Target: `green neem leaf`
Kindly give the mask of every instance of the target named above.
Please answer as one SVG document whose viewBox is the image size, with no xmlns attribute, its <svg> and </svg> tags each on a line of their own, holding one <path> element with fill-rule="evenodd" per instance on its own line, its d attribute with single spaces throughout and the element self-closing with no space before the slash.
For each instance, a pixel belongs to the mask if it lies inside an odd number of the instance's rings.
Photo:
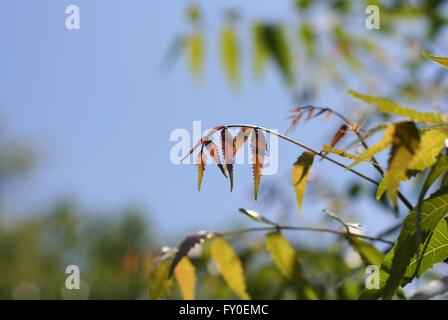
<svg viewBox="0 0 448 320">
<path fill-rule="evenodd" d="M 415 152 L 420 144 L 420 135 L 414 122 L 409 121 L 397 123 L 395 126 L 394 134 L 392 138 L 392 146 L 389 161 L 388 170 L 385 174 L 378 188 L 376 196 L 378 201 L 386 190 L 393 205 L 396 206 L 398 189 L 401 182 L 408 179 L 407 172 L 410 163 L 414 156 Z"/>
<path fill-rule="evenodd" d="M 437 63 L 446 68 L 448 68 L 448 58 L 446 57 L 435 56 L 428 53 L 424 51 L 421 52 L 422 56 L 429 60 Z"/>
<path fill-rule="evenodd" d="M 246 287 L 243 268 L 240 260 L 238 256 L 228 243 L 221 237 L 216 237 L 212 242 L 211 246 L 211 250 L 212 256 L 218 266 L 223 277 L 230 289 L 242 299 L 248 300 L 250 297 L 246 291 Z"/>
<path fill-rule="evenodd" d="M 283 236 L 280 232 L 276 231 L 267 234 L 265 240 L 266 248 L 273 260 L 275 264 L 282 274 L 288 279 L 292 279 L 294 274 L 295 268 L 296 253 L 295 250 Z"/>
<path fill-rule="evenodd" d="M 302 204 L 305 191 L 307 184 L 310 171 L 314 158 L 314 154 L 310 152 L 304 152 L 297 160 L 293 165 L 292 174 L 292 180 L 294 187 L 299 213 L 302 208 Z"/>
<path fill-rule="evenodd" d="M 359 93 L 349 89 L 348 93 L 354 97 L 375 106 L 382 112 L 393 114 L 407 118 L 415 120 L 422 123 L 446 123 L 446 114 L 442 114 L 427 112 L 421 112 L 398 104 L 388 99 L 377 97 L 370 96 Z"/>
<path fill-rule="evenodd" d="M 236 35 L 233 26 L 228 26 L 222 30 L 220 38 L 221 53 L 222 57 L 223 64 L 225 68 L 226 73 L 231 85 L 235 87 L 239 87 L 239 48 Z"/>
<path fill-rule="evenodd" d="M 446 258 L 446 254 L 445 247 L 447 244 L 440 234 L 447 235 L 443 233 L 446 226 L 442 220 L 448 212 L 448 190 L 444 189 L 434 194 L 429 198 L 422 202 L 420 217 L 420 226 L 421 244 L 417 244 L 418 236 L 416 230 L 416 211 L 412 209 L 405 220 L 403 226 L 397 241 L 393 247 L 383 260 L 381 271 L 380 289 L 365 290 L 360 298 L 375 299 L 381 298 L 390 299 L 394 295 L 399 286 L 408 282 L 415 276 L 420 275 L 435 263 L 442 261 Z M 421 265 L 417 272 L 417 265 Z M 419 262 L 414 260 L 422 260 Z"/>
</svg>

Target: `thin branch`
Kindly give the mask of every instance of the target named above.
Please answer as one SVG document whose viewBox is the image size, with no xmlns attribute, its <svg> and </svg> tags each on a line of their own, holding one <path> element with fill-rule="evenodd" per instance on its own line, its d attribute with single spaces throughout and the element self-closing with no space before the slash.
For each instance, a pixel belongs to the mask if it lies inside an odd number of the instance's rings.
<svg viewBox="0 0 448 320">
<path fill-rule="evenodd" d="M 379 182 L 369 177 L 354 169 L 348 167 L 342 163 L 304 144 L 294 139 L 282 134 L 266 128 L 258 126 L 246 124 L 231 124 L 224 127 L 231 128 L 239 128 L 244 127 L 263 130 L 264 131 L 274 135 L 284 140 L 294 144 L 320 157 L 329 161 L 338 166 L 343 168 L 348 171 L 375 185 L 379 186 Z M 410 210 L 414 209 L 413 208 L 412 204 L 398 191 L 398 197 L 406 207 Z"/>
<path fill-rule="evenodd" d="M 369 147 L 362 135 L 358 131 L 353 129 L 353 125 L 344 115 L 339 112 L 335 110 L 331 109 L 334 115 L 338 117 L 356 136 L 365 150 L 367 150 Z M 375 156 L 371 156 L 372 162 L 372 166 L 379 172 L 381 176 L 384 176 L 384 171 L 377 160 Z M 407 198 L 403 196 L 399 190 L 397 194 L 400 199 L 406 206 L 409 210 L 413 210 L 413 207 L 409 200 L 407 200 Z M 322 109 L 327 109 L 329 108 L 315 107 L 313 108 L 324 110 Z"/>
<path fill-rule="evenodd" d="M 321 227 L 304 227 L 287 226 L 279 225 L 275 227 L 259 227 L 249 228 L 232 231 L 225 233 L 217 233 L 226 236 L 233 236 L 240 235 L 253 232 L 270 231 L 282 230 L 297 231 L 321 232 L 326 233 L 330 233 L 339 235 L 344 236 L 352 236 L 372 241 L 377 241 L 393 245 L 393 242 L 382 238 L 364 235 L 344 232 L 344 231 Z"/>
</svg>

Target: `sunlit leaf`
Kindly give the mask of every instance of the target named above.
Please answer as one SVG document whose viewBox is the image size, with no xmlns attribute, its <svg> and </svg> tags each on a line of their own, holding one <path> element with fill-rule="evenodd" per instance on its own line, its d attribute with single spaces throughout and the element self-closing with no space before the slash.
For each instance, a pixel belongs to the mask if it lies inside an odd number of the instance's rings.
<svg viewBox="0 0 448 320">
<path fill-rule="evenodd" d="M 402 282 L 405 275 L 410 276 L 406 269 L 410 268 L 409 272 L 414 273 L 415 267 L 410 265 L 417 254 L 421 255 L 423 252 L 427 252 L 424 267 L 426 270 L 441 259 L 443 255 L 435 255 L 433 251 L 426 251 L 431 241 L 430 237 L 435 231 L 436 227 L 443 231 L 444 226 L 438 227 L 440 221 L 445 217 L 448 212 L 448 195 L 445 190 L 441 190 L 422 202 L 420 214 L 420 238 L 422 242 L 419 247 L 417 242 L 418 236 L 416 230 L 416 214 L 415 210 L 410 211 L 403 224 L 403 227 L 397 240 L 394 246 L 386 256 L 383 261 L 381 269 L 382 280 L 380 289 L 376 289 L 366 290 L 360 298 L 372 298 L 376 299 L 382 297 L 389 300 L 394 294 Z M 431 247 L 440 249 L 436 243 L 441 240 L 437 235 L 432 241 Z"/>
<path fill-rule="evenodd" d="M 208 153 L 213 160 L 216 164 L 224 176 L 227 177 L 226 170 L 226 168 L 222 165 L 219 154 L 218 149 L 215 143 L 210 140 L 206 140 L 204 143 L 204 147 L 205 146 Z"/>
<path fill-rule="evenodd" d="M 445 141 L 448 137 L 448 128 L 431 128 L 423 132 L 421 138 L 421 142 L 409 166 L 409 170 L 415 170 L 422 171 L 432 166 L 436 162 L 437 158 L 441 151 L 445 146 Z"/>
<path fill-rule="evenodd" d="M 221 130 L 221 146 L 224 159 L 224 161 L 228 174 L 229 172 L 230 184 L 230 191 L 234 190 L 233 189 L 233 169 L 234 151 L 234 147 L 233 143 L 234 139 L 232 135 L 227 128 L 225 128 Z"/>
<path fill-rule="evenodd" d="M 392 141 L 391 153 L 389 158 L 388 169 L 378 187 L 376 197 L 378 201 L 386 190 L 393 205 L 396 206 L 397 196 L 398 190 L 401 182 L 409 179 L 406 173 L 410 163 L 414 156 L 415 152 L 419 146 L 420 142 L 420 135 L 414 122 L 409 121 L 407 122 L 401 122 L 396 124 Z"/>
<path fill-rule="evenodd" d="M 369 160 L 376 154 L 382 151 L 387 148 L 391 143 L 392 145 L 393 138 L 395 131 L 395 124 L 390 124 L 387 128 L 382 139 L 378 142 L 372 146 L 370 147 L 361 154 L 358 159 L 351 164 L 350 167 L 352 167 L 364 161 Z"/>
<path fill-rule="evenodd" d="M 295 266 L 296 254 L 295 250 L 284 237 L 280 232 L 276 231 L 267 234 L 265 240 L 266 248 L 274 262 L 277 267 L 284 276 L 289 279 L 292 279 L 295 270 Z"/>
<path fill-rule="evenodd" d="M 251 134 L 253 129 L 251 128 L 245 127 L 241 127 L 234 139 L 233 144 L 233 152 L 235 156 L 238 151 L 246 142 Z"/>
<path fill-rule="evenodd" d="M 202 149 L 198 155 L 197 161 L 198 179 L 197 185 L 198 191 L 200 191 L 202 182 L 203 176 L 205 170 L 206 160 L 206 156 Z"/>
<path fill-rule="evenodd" d="M 346 238 L 349 243 L 354 250 L 359 254 L 366 265 L 375 265 L 379 266 L 384 258 L 383 254 L 375 247 L 371 244 L 355 236 L 347 235 Z"/>
<path fill-rule="evenodd" d="M 189 62 L 191 71 L 197 80 L 201 77 L 203 68 L 204 50 L 203 45 L 202 34 L 198 31 L 191 35 L 187 39 L 187 43 Z"/>
<path fill-rule="evenodd" d="M 435 56 L 428 53 L 424 51 L 422 51 L 422 56 L 429 60 L 437 63 L 446 68 L 448 68 L 448 58 L 446 57 Z"/>
<path fill-rule="evenodd" d="M 257 200 L 260 181 L 261 181 L 262 171 L 267 148 L 266 141 L 263 131 L 259 129 L 254 129 L 252 132 L 251 150 L 253 159 L 253 168 L 254 190 L 254 199 Z"/>
<path fill-rule="evenodd" d="M 227 76 L 232 86 L 237 87 L 239 84 L 239 49 L 235 31 L 232 25 L 224 28 L 221 33 L 220 37 L 221 53 L 223 62 Z"/>
<path fill-rule="evenodd" d="M 330 144 L 333 148 L 346 134 L 348 129 L 348 126 L 345 124 L 344 124 L 340 126 L 337 131 L 334 135 Z"/>
<path fill-rule="evenodd" d="M 301 212 L 303 199 L 310 171 L 314 158 L 314 154 L 310 152 L 305 152 L 301 154 L 301 155 L 293 165 L 292 174 L 292 180 L 296 196 L 296 200 L 298 207 L 299 212 Z"/>
<path fill-rule="evenodd" d="M 316 53 L 315 36 L 313 32 L 312 28 L 309 24 L 305 23 L 300 26 L 299 33 L 306 50 L 308 57 L 313 58 L 314 58 Z"/>
<path fill-rule="evenodd" d="M 369 96 L 356 92 L 352 90 L 348 90 L 349 94 L 358 99 L 375 106 L 382 112 L 393 114 L 403 117 L 408 118 L 424 123 L 445 123 L 445 115 L 437 113 L 426 112 L 422 112 L 409 108 L 403 106 L 384 98 Z"/>
<path fill-rule="evenodd" d="M 196 275 L 195 268 L 188 258 L 184 256 L 178 264 L 174 272 L 175 277 L 178 284 L 184 300 L 193 300 L 195 297 Z"/>
<path fill-rule="evenodd" d="M 358 160 L 359 158 L 359 156 L 351 154 L 348 153 L 342 150 L 337 148 L 333 148 L 331 145 L 325 144 L 324 144 L 322 148 L 323 151 L 327 153 L 332 153 L 348 159 L 354 160 Z"/>
<path fill-rule="evenodd" d="M 158 262 L 154 267 L 156 268 L 150 273 L 149 282 L 149 299 L 154 300 L 160 299 L 164 297 L 168 291 L 173 281 L 168 277 L 170 264 L 171 262 L 171 258 L 164 258 L 160 257 Z"/>
<path fill-rule="evenodd" d="M 230 289 L 237 295 L 242 299 L 251 299 L 246 290 L 246 286 L 244 277 L 244 273 L 242 265 L 240 259 L 228 243 L 221 237 L 216 237 L 212 242 L 211 247 L 211 251 L 213 258 L 217 264 L 223 277 Z"/>
<path fill-rule="evenodd" d="M 436 164 L 432 167 L 430 172 L 426 180 L 425 184 L 423 188 L 426 190 L 443 174 L 444 174 L 448 172 L 448 156 L 444 155 L 437 160 Z"/>
</svg>

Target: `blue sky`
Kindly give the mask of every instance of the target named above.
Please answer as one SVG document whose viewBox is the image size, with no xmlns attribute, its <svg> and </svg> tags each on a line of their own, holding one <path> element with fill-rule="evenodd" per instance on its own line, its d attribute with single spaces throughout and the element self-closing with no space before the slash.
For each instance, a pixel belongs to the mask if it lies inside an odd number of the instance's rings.
<svg viewBox="0 0 448 320">
<path fill-rule="evenodd" d="M 282 130 L 287 127 L 286 112 L 294 105 L 274 67 L 268 68 L 265 79 L 254 83 L 247 55 L 244 51 L 243 84 L 241 90 L 235 92 L 229 89 L 218 59 L 217 45 L 213 39 L 222 22 L 220 9 L 235 6 L 244 14 L 245 20 L 252 21 L 258 18 L 283 19 L 291 17 L 291 1 L 265 0 L 262 7 L 253 1 L 202 1 L 204 14 L 207 18 L 208 43 L 204 79 L 200 85 L 192 81 L 185 59 L 181 59 L 168 69 L 161 68 L 160 64 L 167 48 L 176 35 L 189 29 L 185 15 L 186 1 L 107 0 L 41 1 L 9 1 L 3 4 L 0 14 L 0 39 L 3 49 L 0 55 L 0 117 L 11 135 L 28 139 L 38 150 L 40 161 L 37 173 L 23 183 L 14 198 L 11 209 L 18 214 L 53 203 L 56 198 L 71 197 L 95 213 L 136 205 L 145 209 L 160 233 L 174 236 L 200 229 L 225 229 L 248 221 L 237 213 L 238 207 L 261 208 L 251 198 L 251 169 L 247 166 L 237 167 L 234 192 L 228 193 L 228 184 L 215 168 L 209 167 L 206 171 L 201 193 L 196 192 L 196 168 L 190 165 L 175 166 L 170 161 L 170 132 L 177 127 L 191 130 L 193 120 L 201 120 L 204 128 L 226 123 L 251 123 Z M 280 142 L 278 175 L 263 177 L 262 181 L 289 181 L 289 168 L 301 151 L 292 146 Z M 308 124 L 295 132 L 294 136 L 318 148 L 338 125 L 331 121 L 328 133 L 319 122 Z M 315 168 L 316 174 L 328 176 L 328 180 L 344 187 L 351 177 L 340 169 L 319 161 Z M 70 4 L 78 4 L 81 11 L 81 30 L 70 31 L 65 28 L 65 7 Z M 305 212 L 297 222 L 303 223 L 320 221 L 312 215 L 321 215 L 322 204 L 305 201 Z M 345 99 L 328 90 L 315 104 L 325 104 L 330 100 L 336 107 Z M 372 203 L 360 203 L 350 211 L 367 217 Z M 377 214 L 379 219 L 390 219 L 384 214 Z M 294 206 L 292 214 L 296 219 L 296 210 Z"/>
</svg>

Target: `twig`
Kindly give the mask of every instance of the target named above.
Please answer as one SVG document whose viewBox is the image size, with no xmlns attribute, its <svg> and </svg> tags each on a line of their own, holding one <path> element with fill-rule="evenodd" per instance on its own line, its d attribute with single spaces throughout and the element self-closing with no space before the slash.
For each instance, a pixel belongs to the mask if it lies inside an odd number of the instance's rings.
<svg viewBox="0 0 448 320">
<path fill-rule="evenodd" d="M 231 124 L 224 127 L 231 128 L 239 128 L 244 127 L 256 129 L 259 129 L 274 135 L 284 140 L 294 144 L 320 157 L 329 161 L 338 166 L 343 168 L 348 171 L 378 186 L 379 182 L 369 177 L 354 169 L 348 167 L 342 163 L 304 144 L 294 139 L 282 134 L 266 128 L 258 126 L 246 124 Z M 398 197 L 406 207 L 410 210 L 414 209 L 413 208 L 412 204 L 398 191 Z"/>
<path fill-rule="evenodd" d="M 270 231 L 282 230 L 297 231 L 322 232 L 335 234 L 343 236 L 352 236 L 372 241 L 377 241 L 393 245 L 393 242 L 382 238 L 364 235 L 345 232 L 328 228 L 320 227 L 308 227 L 302 226 L 304 227 L 288 226 L 279 225 L 274 227 L 259 227 L 249 228 L 232 231 L 225 233 L 218 233 L 224 236 L 234 236 L 249 233 L 251 232 Z"/>
</svg>

